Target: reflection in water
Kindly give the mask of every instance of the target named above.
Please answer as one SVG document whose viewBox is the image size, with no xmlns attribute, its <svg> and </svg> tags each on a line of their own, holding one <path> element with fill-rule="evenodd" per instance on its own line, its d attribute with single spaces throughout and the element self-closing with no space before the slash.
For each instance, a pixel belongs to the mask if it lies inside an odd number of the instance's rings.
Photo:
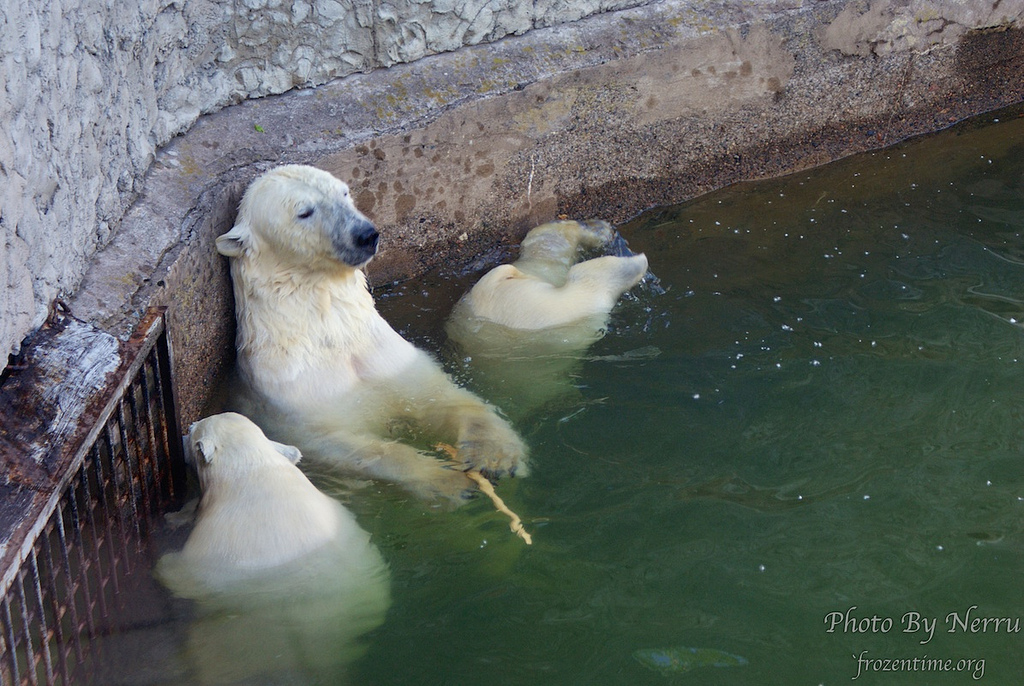
<svg viewBox="0 0 1024 686">
<path fill-rule="evenodd" d="M 388 571 L 379 558 L 359 567 L 351 563 L 352 551 L 338 548 L 322 550 L 300 562 L 239 585 L 229 591 L 206 595 L 196 600 L 183 653 L 190 676 L 199 684 L 274 683 L 350 683 L 349 665 L 366 651 L 368 643 L 362 636 L 384 622 L 389 602 Z"/>
</svg>

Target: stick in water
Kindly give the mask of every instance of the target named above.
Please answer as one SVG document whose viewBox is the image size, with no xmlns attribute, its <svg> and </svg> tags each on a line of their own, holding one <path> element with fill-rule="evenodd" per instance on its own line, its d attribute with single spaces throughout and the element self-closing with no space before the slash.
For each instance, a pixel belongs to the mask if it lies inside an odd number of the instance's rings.
<svg viewBox="0 0 1024 686">
<path fill-rule="evenodd" d="M 464 473 L 476 483 L 481 491 L 489 497 L 497 510 L 510 518 L 510 530 L 524 540 L 527 545 L 532 545 L 532 537 L 525 529 L 519 516 L 509 508 L 497 494 L 489 480 L 476 470 L 469 470 Z M 435 447 L 449 455 L 452 460 L 457 462 L 457 450 L 452 446 L 445 444 L 439 444 Z"/>
</svg>

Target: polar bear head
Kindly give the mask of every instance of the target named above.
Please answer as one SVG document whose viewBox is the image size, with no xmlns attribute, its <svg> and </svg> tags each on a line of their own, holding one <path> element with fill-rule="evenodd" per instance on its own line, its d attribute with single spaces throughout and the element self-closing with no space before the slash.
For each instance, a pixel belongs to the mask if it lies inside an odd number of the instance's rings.
<svg viewBox="0 0 1024 686">
<path fill-rule="evenodd" d="M 226 412 L 197 421 L 190 426 L 188 437 L 185 442 L 186 462 L 193 465 L 202 481 L 206 481 L 210 470 L 225 471 L 236 470 L 248 464 L 250 468 L 270 464 L 297 464 L 302 456 L 298 448 L 269 440 L 258 426 L 244 416 L 233 412 Z"/>
<path fill-rule="evenodd" d="M 256 257 L 270 253 L 280 266 L 304 266 L 311 269 L 327 269 L 341 265 L 350 268 L 361 268 L 376 255 L 379 235 L 372 222 L 356 209 L 347 185 L 328 172 L 307 165 L 285 165 L 268 171 L 250 184 L 241 201 L 235 226 L 216 240 L 218 252 L 229 257 Z"/>
</svg>

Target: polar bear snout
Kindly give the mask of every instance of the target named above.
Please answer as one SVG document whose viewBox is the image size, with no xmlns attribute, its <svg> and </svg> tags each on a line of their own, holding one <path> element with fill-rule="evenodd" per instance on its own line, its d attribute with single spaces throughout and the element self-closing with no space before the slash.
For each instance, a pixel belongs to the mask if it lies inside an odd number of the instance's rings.
<svg viewBox="0 0 1024 686">
<path fill-rule="evenodd" d="M 247 189 L 240 204 L 235 226 L 217 239 L 217 251 L 228 257 L 241 259 L 249 271 L 262 261 L 270 268 L 293 268 L 298 264 L 315 271 L 334 261 L 358 269 L 370 261 L 378 251 L 379 234 L 373 223 L 356 208 L 348 186 L 328 172 L 306 165 L 285 165 L 268 171 L 253 181 Z"/>
<path fill-rule="evenodd" d="M 375 226 L 363 216 L 349 214 L 332 236 L 332 242 L 339 259 L 352 266 L 358 267 L 364 265 L 374 257 L 378 248 L 379 234 Z"/>
</svg>

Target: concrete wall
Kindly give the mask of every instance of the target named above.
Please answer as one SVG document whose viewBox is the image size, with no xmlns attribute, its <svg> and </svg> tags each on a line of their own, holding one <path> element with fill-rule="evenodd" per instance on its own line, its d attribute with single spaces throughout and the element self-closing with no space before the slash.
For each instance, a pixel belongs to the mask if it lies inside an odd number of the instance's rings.
<svg viewBox="0 0 1024 686">
<path fill-rule="evenodd" d="M 76 291 L 89 261 L 117 230 L 123 214 L 138 195 L 156 150 L 193 124 L 201 114 L 244 99 L 315 85 L 339 76 L 387 66 L 620 7 L 642 4 L 645 0 L 470 0 L 466 2 L 399 0 L 52 0 L 0 3 L 0 353 L 16 350 L 25 333 L 41 324 L 53 299 Z"/>
</svg>

